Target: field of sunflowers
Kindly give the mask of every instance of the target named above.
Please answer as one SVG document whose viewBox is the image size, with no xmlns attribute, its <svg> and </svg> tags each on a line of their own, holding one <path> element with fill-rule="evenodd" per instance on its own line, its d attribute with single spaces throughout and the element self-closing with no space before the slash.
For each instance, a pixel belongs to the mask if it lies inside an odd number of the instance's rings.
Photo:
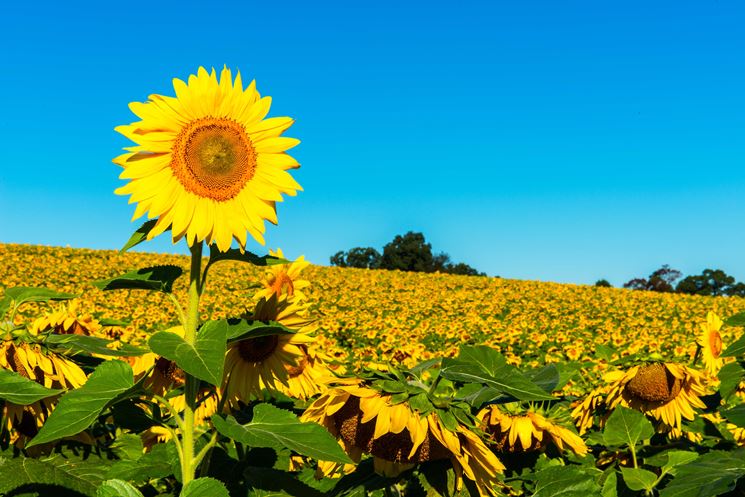
<svg viewBox="0 0 745 497">
<path fill-rule="evenodd" d="M 175 96 L 149 95 L 147 102 L 131 102 L 130 109 L 140 120 L 115 129 L 135 144 L 113 160 L 126 183 L 114 192 L 128 196 L 136 217 L 148 217 L 118 252 L 0 244 L 0 496 L 178 497 L 433 497 L 437 496 L 698 497 L 745 495 L 745 299 L 708 298 L 491 278 L 330 268 L 310 265 L 302 256 L 277 250 L 264 255 L 249 252 L 248 236 L 263 244 L 264 222 L 278 223 L 275 204 L 302 189 L 288 172 L 300 164 L 286 152 L 300 142 L 281 135 L 294 123 L 290 117 L 267 117 L 272 101 L 225 66 L 219 74 L 201 67 L 185 81 L 173 79 Z M 160 255 L 130 250 L 160 235 L 187 246 L 190 256 Z"/>
</svg>

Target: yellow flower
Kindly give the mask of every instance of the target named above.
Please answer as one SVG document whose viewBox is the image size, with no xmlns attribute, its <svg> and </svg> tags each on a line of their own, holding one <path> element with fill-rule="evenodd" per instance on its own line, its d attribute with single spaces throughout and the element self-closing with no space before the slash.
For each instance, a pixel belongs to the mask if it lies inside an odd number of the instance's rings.
<svg viewBox="0 0 745 497">
<path fill-rule="evenodd" d="M 79 309 L 80 301 L 76 299 L 69 302 L 69 304 L 61 303 L 57 309 L 42 316 L 36 319 L 31 326 L 29 331 L 35 335 L 50 330 L 54 333 L 59 334 L 97 335 L 101 329 L 100 323 L 89 314 L 80 314 Z"/>
<path fill-rule="evenodd" d="M 311 264 L 305 260 L 303 255 L 298 258 L 289 264 L 279 264 L 270 266 L 261 282 L 263 288 L 255 294 L 254 298 L 258 300 L 262 298 L 268 299 L 275 295 L 278 297 L 285 295 L 289 297 L 293 297 L 296 301 L 305 300 L 306 296 L 303 292 L 304 289 L 310 286 L 310 282 L 300 278 L 300 272 Z M 276 251 L 270 251 L 270 255 L 281 258 L 285 258 L 281 248 Z"/>
<path fill-rule="evenodd" d="M 497 475 L 503 472 L 504 467 L 499 460 L 474 433 L 461 425 L 454 431 L 447 429 L 434 412 L 422 416 L 405 402 L 396 404 L 391 401 L 391 396 L 360 384 L 355 380 L 347 380 L 326 392 L 307 408 L 301 419 L 316 422 L 324 426 L 332 435 L 336 436 L 351 458 L 358 462 L 364 452 L 373 455 L 376 471 L 388 477 L 394 477 L 418 463 L 437 460 L 450 460 L 456 473 L 457 489 L 461 488 L 463 475 L 475 483 L 480 495 L 495 495 L 494 486 L 497 482 Z M 338 466 L 321 462 L 319 470 L 325 473 L 333 472 Z"/>
<path fill-rule="evenodd" d="M 201 66 L 196 75 L 191 75 L 186 83 L 178 79 L 173 80 L 176 97 L 151 95 L 146 103 L 132 102 L 130 108 L 141 120 L 128 125 L 118 126 L 116 130 L 137 144 L 113 161 L 125 169 L 119 177 L 131 181 L 115 191 L 119 195 L 130 195 L 129 203 L 138 203 L 133 218 L 138 218 L 147 212 L 149 218 L 159 218 L 146 237 L 150 239 L 170 228 L 174 243 L 185 236 L 190 245 L 203 240 L 210 244 L 214 241 L 220 250 L 227 251 L 234 237 L 245 248 L 248 232 L 263 245 L 264 219 L 277 224 L 275 201 L 282 201 L 282 194 L 295 195 L 301 187 L 286 170 L 300 167 L 285 151 L 299 144 L 298 140 L 280 136 L 294 121 L 287 117 L 265 118 L 269 111 L 271 97 L 260 97 L 253 82 L 244 90 L 240 74 L 233 80 L 230 69 L 223 68 L 219 82 L 214 69 L 209 73 Z"/>
<path fill-rule="evenodd" d="M 707 322 L 701 325 L 701 333 L 698 338 L 697 342 L 701 347 L 701 351 L 703 363 L 706 370 L 711 376 L 716 376 L 723 364 L 723 359 L 721 355 L 723 348 L 722 338 L 719 331 L 723 323 L 721 319 L 713 312 L 707 313 Z"/>
<path fill-rule="evenodd" d="M 581 438 L 569 429 L 562 426 L 548 416 L 543 415 L 533 409 L 528 410 L 519 414 L 512 414 L 504 412 L 495 405 L 490 405 L 479 412 L 477 418 L 483 422 L 485 431 L 490 435 L 494 447 L 497 452 L 529 452 L 543 449 L 551 442 L 562 452 L 565 446 L 580 456 L 584 456 L 589 449 Z"/>
</svg>

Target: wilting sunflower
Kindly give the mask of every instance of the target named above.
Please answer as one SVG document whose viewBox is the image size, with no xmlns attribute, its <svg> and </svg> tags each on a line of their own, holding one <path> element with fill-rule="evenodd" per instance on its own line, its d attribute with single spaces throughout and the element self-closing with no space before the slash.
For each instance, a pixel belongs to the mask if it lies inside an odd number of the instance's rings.
<svg viewBox="0 0 745 497">
<path fill-rule="evenodd" d="M 278 297 L 285 295 L 289 297 L 293 297 L 296 301 L 305 300 L 306 296 L 303 292 L 304 289 L 310 286 L 310 281 L 300 278 L 300 272 L 311 264 L 305 260 L 303 255 L 289 264 L 278 264 L 270 266 L 261 282 L 263 288 L 253 296 L 257 300 L 262 298 L 268 299 L 275 295 Z M 270 251 L 270 255 L 280 258 L 285 258 L 281 248 L 276 251 Z"/>
<path fill-rule="evenodd" d="M 178 79 L 173 80 L 176 97 L 151 95 L 146 103 L 132 102 L 130 108 L 141 120 L 128 125 L 118 126 L 116 130 L 137 144 L 115 159 L 115 163 L 125 168 L 120 177 L 131 182 L 116 190 L 117 194 L 130 195 L 129 203 L 137 203 L 133 220 L 148 212 L 148 217 L 159 219 L 147 235 L 148 240 L 170 228 L 174 243 L 185 236 L 190 245 L 203 240 L 210 244 L 214 241 L 220 250 L 227 250 L 234 238 L 245 248 L 248 232 L 263 245 L 264 219 L 277 224 L 275 201 L 282 201 L 282 193 L 294 196 L 301 187 L 286 170 L 299 167 L 297 161 L 284 152 L 300 143 L 296 139 L 279 136 L 293 124 L 291 117 L 266 118 L 271 104 L 271 97 L 260 97 L 254 82 L 244 89 L 239 72 L 234 79 L 229 69 L 223 68 L 219 81 L 214 70 L 210 74 L 201 66 L 196 75 L 189 76 L 188 84 Z"/>
<path fill-rule="evenodd" d="M 294 333 L 264 336 L 236 341 L 229 344 L 226 355 L 224 388 L 231 406 L 235 406 L 239 402 L 247 403 L 252 396 L 260 397 L 262 388 L 280 391 L 287 395 L 304 399 L 322 391 L 330 373 L 324 364 L 315 354 L 309 353 L 308 347 L 315 339 L 310 335 L 316 328 L 313 321 L 307 314 L 307 306 L 286 297 L 273 297 L 267 300 L 263 298 L 257 303 L 253 313 L 246 317 L 261 321 L 275 321 L 294 331 Z"/>
<path fill-rule="evenodd" d="M 572 414 L 575 419 L 584 420 L 591 419 L 592 413 L 588 409 L 601 406 L 609 412 L 619 405 L 638 410 L 654 418 L 660 422 L 657 427 L 659 432 L 670 432 L 677 435 L 682 434 L 682 419 L 693 420 L 695 416 L 694 408 L 705 408 L 704 404 L 699 397 L 707 393 L 702 373 L 683 365 L 675 363 L 649 363 L 635 366 L 625 371 L 614 371 L 606 374 L 604 379 L 608 384 L 605 388 L 591 393 L 589 397 L 598 401 L 580 403 Z M 602 401 L 598 399 L 604 392 L 608 393 Z M 580 433 L 584 426 L 580 420 Z"/>
<path fill-rule="evenodd" d="M 55 389 L 70 389 L 79 387 L 86 382 L 86 375 L 76 364 L 63 356 L 50 352 L 43 351 L 39 345 L 6 341 L 0 344 L 0 368 L 13 371 L 48 388 Z M 27 441 L 35 436 L 40 428 L 51 413 L 58 397 L 54 396 L 33 403 L 26 406 L 19 405 L 5 401 L 2 416 L 5 421 L 4 428 L 9 431 L 12 443 L 19 447 L 23 447 Z"/>
<path fill-rule="evenodd" d="M 706 370 L 711 376 L 716 376 L 724 362 L 721 356 L 723 349 L 723 342 L 719 331 L 723 323 L 721 319 L 713 312 L 707 313 L 707 322 L 701 324 L 702 333 L 699 336 L 697 342 L 700 345 L 703 363 Z"/>
<path fill-rule="evenodd" d="M 32 324 L 29 331 L 35 335 L 46 331 L 50 331 L 56 334 L 96 335 L 101 329 L 101 325 L 93 316 L 79 312 L 79 300 L 72 300 L 68 304 L 60 303 L 56 309 L 36 319 Z"/>
<path fill-rule="evenodd" d="M 493 486 L 497 483 L 497 475 L 503 472 L 504 467 L 500 461 L 476 435 L 464 426 L 459 425 L 456 430 L 447 430 L 435 412 L 422 416 L 405 402 L 394 404 L 390 396 L 360 384 L 358 380 L 346 380 L 339 386 L 330 389 L 310 405 L 301 417 L 302 421 L 319 423 L 340 440 L 345 450 L 354 461 L 359 462 L 363 453 L 372 454 L 376 471 L 388 477 L 394 477 L 418 463 L 439 460 L 450 460 L 456 473 L 458 490 L 462 487 L 462 474 L 475 483 L 481 495 L 494 494 Z M 318 465 L 321 472 L 331 472 L 339 466 L 323 463 Z"/>
<path fill-rule="evenodd" d="M 498 452 L 530 452 L 544 449 L 551 443 L 561 451 L 566 447 L 581 456 L 585 455 L 588 449 L 585 443 L 579 436 L 548 413 L 532 407 L 526 410 L 518 408 L 515 412 L 508 412 L 495 405 L 489 405 L 478 413 L 477 417 L 484 425 L 484 430 L 491 436 L 493 448 Z"/>
</svg>

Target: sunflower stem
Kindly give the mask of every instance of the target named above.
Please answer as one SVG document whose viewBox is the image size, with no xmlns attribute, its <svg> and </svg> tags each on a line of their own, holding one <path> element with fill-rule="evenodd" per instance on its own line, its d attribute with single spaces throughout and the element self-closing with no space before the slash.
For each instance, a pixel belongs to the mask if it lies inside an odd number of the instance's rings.
<svg viewBox="0 0 745 497">
<path fill-rule="evenodd" d="M 634 445 L 630 445 L 631 457 L 632 455 L 633 468 L 638 469 L 638 464 L 636 452 L 635 447 Z"/>
<path fill-rule="evenodd" d="M 183 415 L 183 423 L 182 438 L 183 456 L 181 461 L 182 483 L 185 487 L 194 477 L 197 462 L 194 452 L 195 428 L 195 419 L 194 414 L 199 380 L 186 373 L 185 394 L 186 400 Z M 184 341 L 192 346 L 195 342 L 199 318 L 199 302 L 203 285 L 201 278 L 202 250 L 203 245 L 201 241 L 191 246 L 191 256 L 190 283 L 188 293 L 188 306 L 184 331 Z"/>
</svg>

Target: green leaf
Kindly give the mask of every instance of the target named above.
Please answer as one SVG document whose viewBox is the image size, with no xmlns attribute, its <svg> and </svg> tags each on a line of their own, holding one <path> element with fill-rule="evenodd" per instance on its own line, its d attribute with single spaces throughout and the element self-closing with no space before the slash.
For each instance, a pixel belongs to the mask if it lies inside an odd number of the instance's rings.
<svg viewBox="0 0 745 497">
<path fill-rule="evenodd" d="M 654 433 L 654 429 L 651 423 L 642 413 L 622 406 L 618 406 L 609 417 L 604 428 L 603 436 L 606 444 L 610 446 L 628 445 L 630 447 L 635 446 L 638 441 L 650 438 Z"/>
<path fill-rule="evenodd" d="M 229 342 L 266 336 L 288 334 L 294 334 L 294 331 L 277 322 L 271 321 L 267 322 L 234 318 L 224 320 L 227 325 L 227 339 Z"/>
<path fill-rule="evenodd" d="M 125 481 L 117 479 L 112 479 L 103 482 L 96 492 L 96 497 L 143 497 L 142 493 L 130 484 Z"/>
<path fill-rule="evenodd" d="M 102 290 L 135 289 L 155 290 L 170 293 L 176 279 L 180 277 L 183 273 L 183 269 L 177 266 L 167 265 L 160 265 L 131 271 L 119 276 L 109 279 L 94 281 L 92 285 Z"/>
<path fill-rule="evenodd" d="M 624 481 L 629 489 L 637 491 L 643 490 L 647 490 L 651 492 L 657 479 L 657 475 L 647 470 L 639 468 L 633 468 L 621 467 L 621 471 Z"/>
<path fill-rule="evenodd" d="M 454 359 L 445 358 L 442 362 L 441 376 L 449 380 L 470 383 L 479 383 L 492 388 L 521 400 L 553 400 L 554 398 L 512 366 L 505 364 L 497 367 L 494 363 L 482 363 L 462 362 L 460 358 Z"/>
<path fill-rule="evenodd" d="M 610 472 L 602 483 L 601 497 L 618 497 L 617 488 L 617 482 L 618 478 L 615 470 L 611 468 Z"/>
<path fill-rule="evenodd" d="M 138 228 L 132 235 L 119 252 L 121 254 L 129 250 L 135 246 L 147 240 L 147 235 L 157 223 L 158 219 L 153 219 L 148 221 L 147 221 Z"/>
<path fill-rule="evenodd" d="M 229 493 L 223 483 L 213 478 L 207 477 L 203 477 L 192 480 L 184 486 L 180 494 L 180 497 L 229 497 Z"/>
<path fill-rule="evenodd" d="M 745 375 L 745 370 L 740 362 L 732 362 L 724 365 L 719 372 L 718 375 L 720 382 L 719 390 L 722 397 L 726 399 L 734 393 L 738 385 Z"/>
<path fill-rule="evenodd" d="M 207 264 L 207 268 L 218 262 L 227 260 L 245 262 L 258 266 L 266 266 L 280 264 L 287 264 L 291 262 L 287 260 L 269 255 L 259 256 L 248 251 L 241 252 L 239 249 L 232 248 L 224 252 L 220 251 L 214 244 L 210 246 L 210 256 Z"/>
<path fill-rule="evenodd" d="M 65 351 L 69 354 L 93 354 L 116 357 L 122 357 L 139 356 L 149 351 L 146 349 L 119 342 L 99 337 L 71 334 L 49 334 L 44 338 L 44 343 L 49 346 L 56 349 Z M 111 348 L 107 345 L 117 343 L 117 348 Z"/>
<path fill-rule="evenodd" d="M 124 320 L 109 318 L 103 318 L 99 320 L 99 325 L 106 327 L 111 327 L 115 326 L 120 327 L 125 327 L 132 323 L 130 320 Z"/>
<path fill-rule="evenodd" d="M 690 463 L 699 457 L 699 454 L 695 452 L 683 450 L 667 450 L 645 459 L 644 462 L 647 465 L 661 467 L 662 471 L 674 475 L 677 473 L 675 467 Z"/>
<path fill-rule="evenodd" d="M 11 306 L 17 307 L 26 302 L 41 302 L 67 300 L 78 297 L 79 295 L 54 291 L 46 288 L 38 287 L 13 287 L 5 289 L 4 296 L 0 303 L 0 316 L 4 315 Z"/>
<path fill-rule="evenodd" d="M 58 394 L 63 390 L 49 389 L 39 384 L 12 371 L 4 369 L 0 369 L 0 398 L 19 405 L 28 405 L 44 398 Z"/>
<path fill-rule="evenodd" d="M 127 481 L 145 482 L 151 479 L 164 478 L 172 474 L 172 469 L 167 453 L 169 444 L 156 444 L 150 451 L 144 454 L 140 453 L 138 458 L 134 459 L 125 459 L 114 462 L 105 475 L 107 479 L 119 479 Z"/>
<path fill-rule="evenodd" d="M 220 385 L 222 381 L 226 343 L 227 323 L 223 321 L 209 321 L 203 325 L 197 333 L 194 345 L 189 344 L 177 334 L 163 331 L 153 334 L 149 340 L 150 347 L 153 352 L 174 362 L 188 374 L 214 385 Z"/>
<path fill-rule="evenodd" d="M 745 404 L 740 404 L 732 408 L 726 410 L 722 412 L 722 415 L 729 421 L 739 427 L 745 427 Z"/>
<path fill-rule="evenodd" d="M 247 424 L 241 426 L 231 415 L 224 419 L 217 415 L 211 418 L 216 430 L 221 434 L 232 439 L 252 447 L 288 448 L 302 455 L 320 460 L 343 463 L 352 463 L 335 439 L 324 427 L 315 423 L 303 423 L 293 413 L 280 409 L 269 404 L 262 403 L 255 406 L 253 420 Z"/>
<path fill-rule="evenodd" d="M 587 497 L 591 495 L 600 495 L 601 489 L 594 476 L 581 468 L 562 466 L 556 466 L 541 471 L 536 474 L 536 487 L 533 497 Z"/>
<path fill-rule="evenodd" d="M 734 489 L 738 479 L 745 475 L 745 451 L 738 450 L 733 452 L 719 451 L 713 451 L 699 457 L 690 463 L 678 467 L 676 477 L 660 492 L 660 497 L 712 497 L 724 494 Z"/>
<path fill-rule="evenodd" d="M 79 433 L 91 425 L 108 403 L 134 386 L 133 373 L 131 367 L 122 361 L 110 360 L 99 365 L 90 376 L 85 384 L 79 388 L 68 392 L 61 397 L 57 406 L 38 433 L 26 447 L 29 447 Z"/>
<path fill-rule="evenodd" d="M 728 346 L 721 355 L 723 357 L 735 357 L 743 355 L 745 352 L 745 334 L 743 334 L 733 343 Z"/>
<path fill-rule="evenodd" d="M 14 490 L 25 485 L 39 484 L 46 485 L 54 485 L 66 488 L 87 496 L 95 497 L 97 488 L 103 479 L 102 474 L 105 468 L 99 461 L 88 461 L 68 460 L 59 456 L 43 460 L 21 457 L 13 458 L 6 458 L 0 457 L 0 495 L 10 494 Z"/>
<path fill-rule="evenodd" d="M 542 368 L 528 372 L 526 375 L 531 381 L 545 391 L 550 393 L 558 386 L 560 379 L 560 374 L 558 369 L 554 364 L 550 364 Z"/>
<path fill-rule="evenodd" d="M 742 312 L 729 317 L 724 320 L 724 324 L 728 326 L 745 326 L 745 312 Z"/>
</svg>

